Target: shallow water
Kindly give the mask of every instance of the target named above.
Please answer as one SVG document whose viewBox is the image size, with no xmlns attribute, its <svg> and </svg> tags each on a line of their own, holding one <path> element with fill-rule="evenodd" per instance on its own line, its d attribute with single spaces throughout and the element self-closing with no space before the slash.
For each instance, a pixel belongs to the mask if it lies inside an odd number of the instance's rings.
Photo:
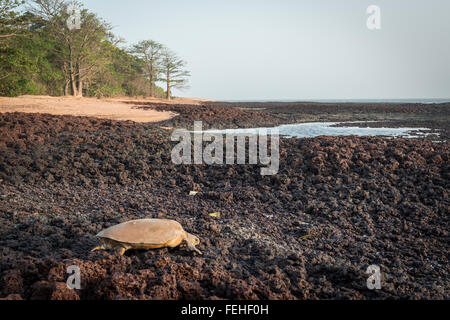
<svg viewBox="0 0 450 320">
<path fill-rule="evenodd" d="M 382 136 L 393 137 L 414 138 L 426 136 L 431 133 L 425 133 L 421 131 L 429 131 L 429 128 L 363 128 L 352 126 L 352 122 L 341 123 L 339 122 L 317 122 L 313 123 L 306 123 L 286 125 L 270 128 L 231 129 L 221 130 L 210 130 L 206 132 L 241 134 L 258 134 L 267 129 L 268 134 L 275 129 L 278 129 L 280 135 L 298 138 L 311 138 L 321 136 L 348 136 L 352 135 L 361 136 Z M 341 124 L 348 124 L 348 127 L 335 127 L 335 125 L 339 125 Z"/>
</svg>

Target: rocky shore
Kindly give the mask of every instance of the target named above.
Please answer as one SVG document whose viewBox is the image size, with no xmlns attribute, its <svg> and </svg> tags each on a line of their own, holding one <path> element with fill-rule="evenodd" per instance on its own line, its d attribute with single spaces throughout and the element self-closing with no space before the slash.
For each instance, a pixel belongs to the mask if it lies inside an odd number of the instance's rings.
<svg viewBox="0 0 450 320">
<path fill-rule="evenodd" d="M 280 144 L 280 169 L 278 175 L 262 177 L 258 165 L 211 166 L 203 165 L 174 165 L 171 161 L 170 131 L 160 127 L 188 127 L 195 120 L 203 120 L 206 127 L 216 128 L 269 126 L 307 120 L 373 120 L 408 121 L 448 133 L 449 105 L 430 106 L 427 110 L 415 105 L 397 106 L 313 106 L 248 104 L 249 111 L 239 104 L 206 103 L 200 106 L 140 104 L 135 107 L 177 112 L 180 116 L 161 123 L 149 124 L 80 117 L 16 113 L 0 114 L 0 298 L 21 299 L 440 299 L 449 298 L 449 236 L 450 142 L 436 142 L 431 139 L 388 139 L 369 137 L 322 137 L 311 139 L 281 139 Z M 181 248 L 150 251 L 130 251 L 124 257 L 106 252 L 89 252 L 98 243 L 95 234 L 106 227 L 129 220 L 149 217 L 176 219 L 190 232 L 199 236 L 202 256 L 195 256 Z M 82 275 L 82 290 L 71 290 L 66 287 L 67 266 L 79 265 Z M 381 266 L 382 289 L 374 291 L 368 289 L 366 269 L 371 265 Z M 199 191 L 195 196 L 189 196 L 190 191 Z M 220 216 L 209 216 L 214 212 L 220 212 Z"/>
</svg>

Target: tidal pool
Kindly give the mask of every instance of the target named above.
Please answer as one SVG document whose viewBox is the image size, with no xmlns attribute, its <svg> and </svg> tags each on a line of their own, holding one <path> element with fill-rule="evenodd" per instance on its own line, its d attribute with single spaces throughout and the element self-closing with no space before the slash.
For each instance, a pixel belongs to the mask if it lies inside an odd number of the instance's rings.
<svg viewBox="0 0 450 320">
<path fill-rule="evenodd" d="M 311 138 L 321 136 L 348 136 L 352 135 L 361 136 L 377 136 L 394 137 L 413 138 L 424 137 L 432 133 L 422 131 L 430 131 L 430 128 L 362 128 L 351 125 L 355 122 L 315 122 L 313 123 L 306 123 L 286 125 L 282 125 L 277 127 L 267 128 L 232 129 L 218 130 L 209 130 L 205 132 L 215 133 L 248 134 L 257 134 L 266 129 L 268 134 L 275 129 L 278 129 L 280 135 L 297 138 Z M 344 127 L 336 127 L 336 125 L 341 125 L 343 124 L 349 125 Z"/>
</svg>

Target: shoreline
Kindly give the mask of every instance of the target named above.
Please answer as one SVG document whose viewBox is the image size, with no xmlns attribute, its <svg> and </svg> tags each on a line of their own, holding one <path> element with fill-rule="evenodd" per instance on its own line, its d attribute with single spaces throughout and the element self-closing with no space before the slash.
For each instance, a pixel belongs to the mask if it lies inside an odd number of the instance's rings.
<svg viewBox="0 0 450 320">
<path fill-rule="evenodd" d="M 389 107 L 369 108 L 370 114 L 361 114 L 363 106 L 344 106 L 300 107 L 296 105 L 270 106 L 268 111 L 246 111 L 216 103 L 204 103 L 200 106 L 151 104 L 141 105 L 143 113 L 148 107 L 158 111 L 176 112 L 180 116 L 162 122 L 148 123 L 32 113 L 0 113 L 0 248 L 0 298 L 101 300 L 128 299 L 200 300 L 207 299 L 279 300 L 314 299 L 445 299 L 449 274 L 448 246 L 446 241 L 449 228 L 450 142 L 436 143 L 427 139 L 387 139 L 376 137 L 328 137 L 280 139 L 280 167 L 277 176 L 263 177 L 260 173 L 261 165 L 174 165 L 171 161 L 171 131 L 160 128 L 166 123 L 178 128 L 203 118 L 208 125 L 224 127 L 269 124 L 286 119 L 352 117 L 356 119 L 377 115 L 381 118 L 392 117 Z M 178 220 L 187 231 L 199 237 L 202 256 L 193 256 L 180 248 L 129 252 L 123 257 L 110 252 L 89 252 L 99 242 L 95 235 L 101 230 L 119 223 L 140 218 L 164 218 Z M 396 116 L 447 128 L 447 108 L 435 107 L 428 110 L 404 105 Z M 66 270 L 69 265 L 78 265 L 83 273 L 83 289 L 75 292 L 65 288 Z M 366 286 L 368 265 L 380 265 L 383 276 L 382 291 L 369 291 Z M 210 216 L 214 212 L 220 212 L 220 217 Z"/>
</svg>

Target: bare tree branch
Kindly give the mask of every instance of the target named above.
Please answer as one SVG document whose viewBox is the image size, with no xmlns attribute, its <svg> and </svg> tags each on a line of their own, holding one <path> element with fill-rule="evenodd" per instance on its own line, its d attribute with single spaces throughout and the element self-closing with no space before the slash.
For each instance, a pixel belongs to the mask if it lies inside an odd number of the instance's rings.
<svg viewBox="0 0 450 320">
<path fill-rule="evenodd" d="M 187 88 L 188 81 L 188 77 L 190 77 L 190 72 L 184 69 L 187 64 L 186 62 L 180 58 L 173 52 L 168 49 L 165 49 L 162 54 L 162 59 L 161 63 L 163 70 L 163 76 L 160 80 L 166 83 L 166 97 L 169 101 L 171 98 L 171 89 L 174 88 L 180 89 Z"/>
</svg>

